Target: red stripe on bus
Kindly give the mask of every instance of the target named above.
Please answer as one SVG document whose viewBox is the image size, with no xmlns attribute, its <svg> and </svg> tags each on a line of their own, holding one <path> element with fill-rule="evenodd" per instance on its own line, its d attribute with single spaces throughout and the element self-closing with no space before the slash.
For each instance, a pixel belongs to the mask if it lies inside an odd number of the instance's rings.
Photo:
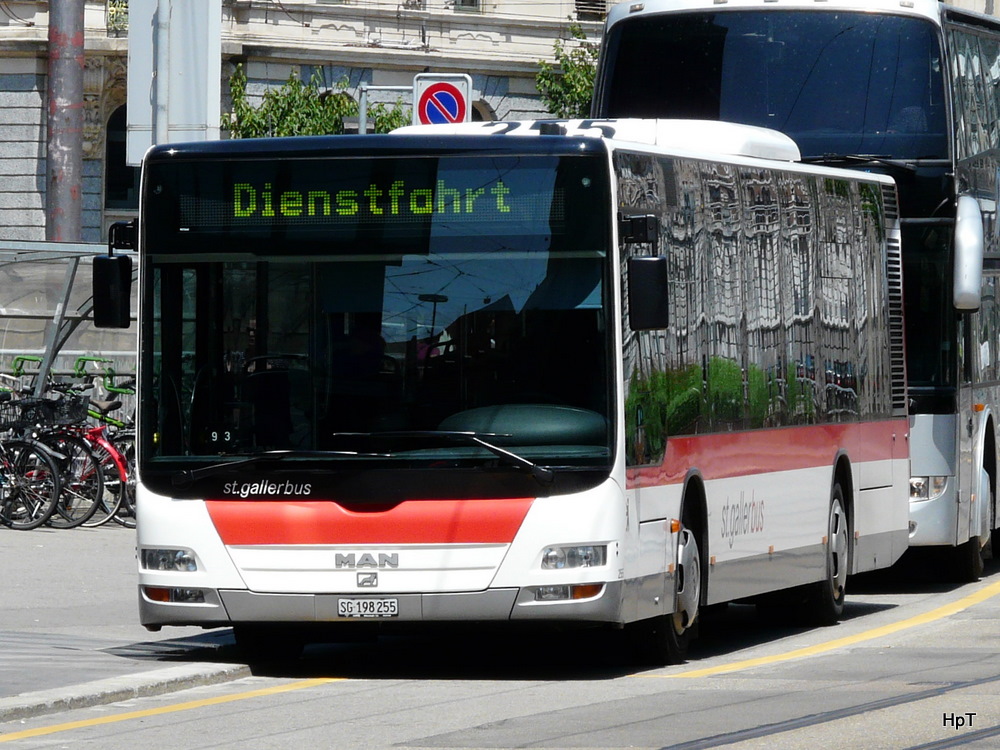
<svg viewBox="0 0 1000 750">
<path fill-rule="evenodd" d="M 205 505 L 220 536 L 225 545 L 379 544 L 510 543 L 518 531 L 532 503 L 530 499 L 465 500 L 432 500 L 406 501 L 391 506 L 336 503 L 332 501 L 308 501 L 208 500 Z"/>
<path fill-rule="evenodd" d="M 831 466 L 840 451 L 844 451 L 853 463 L 906 458 L 908 454 L 908 426 L 906 420 L 889 420 L 881 422 L 808 426 L 668 438 L 664 460 L 658 465 L 636 467 L 628 471 L 627 486 L 632 487 L 656 486 L 682 483 L 692 467 L 708 480 Z"/>
</svg>

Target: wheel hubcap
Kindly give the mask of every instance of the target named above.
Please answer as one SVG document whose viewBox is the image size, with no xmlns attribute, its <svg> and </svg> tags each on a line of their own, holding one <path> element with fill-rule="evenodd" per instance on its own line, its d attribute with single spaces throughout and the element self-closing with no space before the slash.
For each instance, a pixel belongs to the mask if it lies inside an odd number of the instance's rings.
<svg viewBox="0 0 1000 750">
<path fill-rule="evenodd" d="M 678 572 L 676 601 L 676 610 L 673 617 L 675 630 L 680 634 L 693 625 L 697 617 L 700 598 L 700 557 L 695 537 L 690 530 L 685 528 L 680 533 L 680 539 L 678 547 Z"/>
<path fill-rule="evenodd" d="M 846 583 L 849 542 L 848 535 L 847 520 L 838 499 L 832 503 L 830 519 L 829 570 L 834 596 L 839 598 L 843 595 Z"/>
</svg>

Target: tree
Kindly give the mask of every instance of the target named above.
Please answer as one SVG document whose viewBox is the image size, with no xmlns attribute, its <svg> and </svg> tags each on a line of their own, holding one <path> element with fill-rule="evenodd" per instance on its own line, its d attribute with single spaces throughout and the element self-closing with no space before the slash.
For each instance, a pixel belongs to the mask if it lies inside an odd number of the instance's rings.
<svg viewBox="0 0 1000 750">
<path fill-rule="evenodd" d="M 252 105 L 247 96 L 247 78 L 242 65 L 238 65 L 230 80 L 232 112 L 222 116 L 221 125 L 234 138 L 246 138 L 340 134 L 345 132 L 344 118 L 358 116 L 359 110 L 357 102 L 346 92 L 346 81 L 339 82 L 334 93 L 323 89 L 318 75 L 314 74 L 309 82 L 303 82 L 294 72 L 280 88 L 266 90 L 259 105 Z M 409 122 L 402 104 L 398 101 L 392 108 L 380 103 L 369 108 L 369 119 L 374 125 L 376 132 L 386 132 Z"/>
<path fill-rule="evenodd" d="M 589 117 L 599 50 L 599 44 L 587 41 L 583 28 L 572 22 L 569 27 L 571 38 L 579 43 L 569 46 L 567 40 L 555 40 L 554 47 L 556 65 L 540 60 L 540 70 L 536 76 L 536 85 L 550 113 L 561 118 Z"/>
</svg>

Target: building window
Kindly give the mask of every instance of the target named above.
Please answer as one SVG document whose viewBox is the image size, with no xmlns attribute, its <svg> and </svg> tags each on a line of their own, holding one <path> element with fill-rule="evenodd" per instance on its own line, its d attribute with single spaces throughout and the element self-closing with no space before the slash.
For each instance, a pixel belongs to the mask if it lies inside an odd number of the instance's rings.
<svg viewBox="0 0 1000 750">
<path fill-rule="evenodd" d="M 479 12 L 481 9 L 481 0 L 454 0 L 454 7 L 456 11 L 465 12 Z"/>
<path fill-rule="evenodd" d="M 603 21 L 607 13 L 609 3 L 605 0 L 576 0 L 575 3 L 578 20 L 583 21 Z"/>
<path fill-rule="evenodd" d="M 139 180 L 140 169 L 126 164 L 127 109 L 123 104 L 114 111 L 108 121 L 106 141 L 105 164 L 105 209 L 138 210 Z"/>
</svg>

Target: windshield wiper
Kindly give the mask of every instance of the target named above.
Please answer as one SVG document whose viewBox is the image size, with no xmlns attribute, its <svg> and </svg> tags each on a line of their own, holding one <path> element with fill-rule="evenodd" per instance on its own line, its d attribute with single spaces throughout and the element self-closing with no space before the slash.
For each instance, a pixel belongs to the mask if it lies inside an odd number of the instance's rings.
<svg viewBox="0 0 1000 750">
<path fill-rule="evenodd" d="M 194 469 L 186 469 L 175 472 L 172 477 L 172 483 L 175 487 L 182 488 L 190 487 L 197 480 L 226 473 L 230 470 L 272 461 L 279 461 L 290 458 L 321 458 L 334 456 L 341 457 L 384 458 L 390 454 L 370 453 L 365 453 L 353 451 L 308 451 L 283 449 L 260 452 L 239 460 L 225 461 Z"/>
<path fill-rule="evenodd" d="M 341 432 L 333 433 L 333 437 L 356 437 L 412 439 L 439 439 L 455 441 L 482 447 L 509 465 L 528 471 L 540 483 L 546 485 L 553 481 L 555 473 L 552 469 L 539 465 L 519 455 L 490 442 L 485 438 L 511 437 L 511 434 L 491 433 L 481 433 L 469 431 L 443 430 L 404 430 L 366 433 L 362 432 L 357 433 Z"/>
<path fill-rule="evenodd" d="M 829 153 L 821 155 L 804 157 L 800 159 L 802 163 L 815 163 L 832 165 L 843 164 L 855 164 L 878 165 L 913 172 L 917 170 L 917 160 L 896 159 L 887 155 L 865 154 L 846 154 Z"/>
</svg>

